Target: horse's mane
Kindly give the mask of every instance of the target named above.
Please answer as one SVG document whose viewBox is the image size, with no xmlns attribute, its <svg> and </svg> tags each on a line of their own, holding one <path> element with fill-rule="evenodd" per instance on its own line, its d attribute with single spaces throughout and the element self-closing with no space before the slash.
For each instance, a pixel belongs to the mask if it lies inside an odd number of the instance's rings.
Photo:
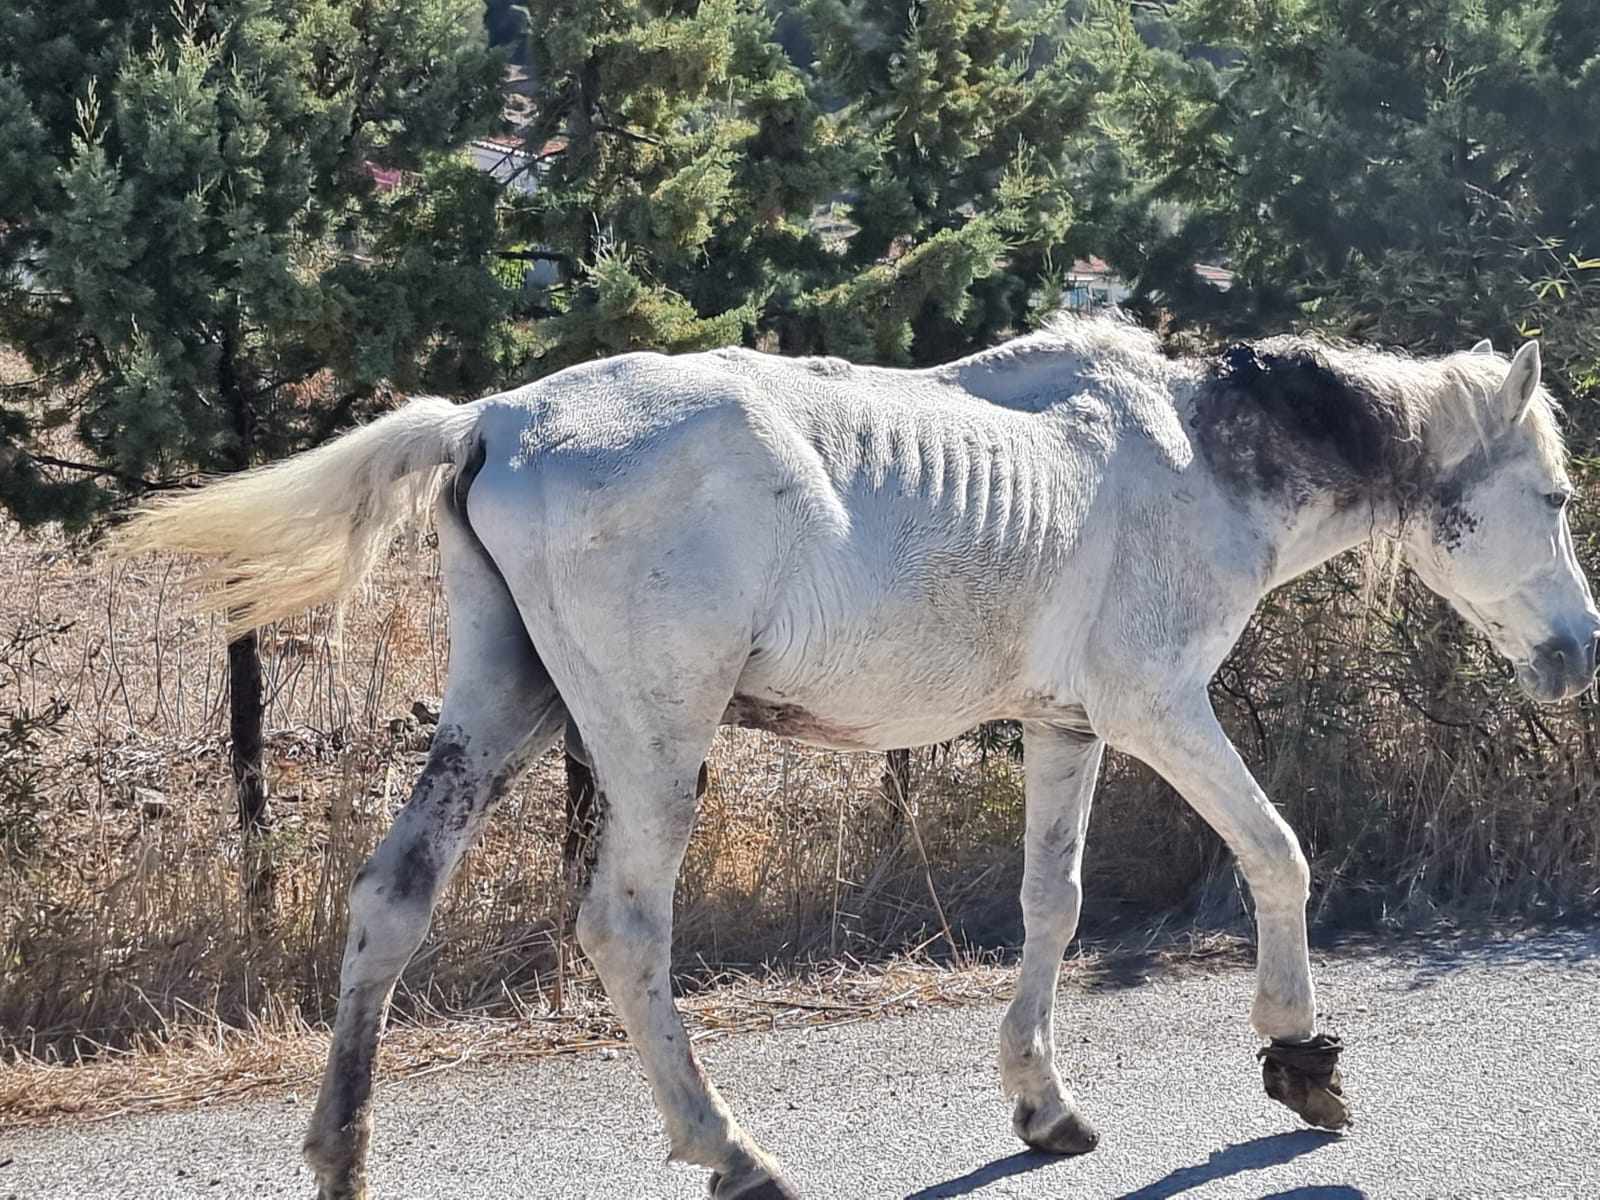
<svg viewBox="0 0 1600 1200">
<path fill-rule="evenodd" d="M 1391 495 L 1403 505 L 1475 453 L 1492 451 L 1505 419 L 1496 409 L 1508 366 L 1498 356 L 1470 353 L 1428 358 L 1304 337 L 1287 336 L 1231 346 L 1211 362 L 1196 408 L 1198 434 L 1209 449 L 1225 449 L 1224 466 L 1254 468 L 1258 483 L 1282 482 L 1260 476 L 1291 465 L 1307 484 L 1332 488 L 1347 497 Z M 1553 399 L 1540 388 L 1519 427 L 1532 435 L 1535 452 L 1558 467 L 1565 455 Z"/>
</svg>

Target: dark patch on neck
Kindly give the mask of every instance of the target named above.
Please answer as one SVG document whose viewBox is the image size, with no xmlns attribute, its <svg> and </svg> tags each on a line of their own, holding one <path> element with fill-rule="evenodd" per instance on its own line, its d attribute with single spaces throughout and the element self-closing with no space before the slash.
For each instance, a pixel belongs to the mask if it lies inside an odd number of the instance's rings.
<svg viewBox="0 0 1600 1200">
<path fill-rule="evenodd" d="M 1284 498 L 1297 507 L 1329 493 L 1340 506 L 1391 496 L 1404 507 L 1425 474 L 1424 456 L 1394 407 L 1355 381 L 1339 373 L 1311 346 L 1273 352 L 1239 343 L 1221 354 L 1197 400 L 1191 422 L 1199 447 L 1217 476 L 1241 494 L 1262 493 Z"/>
<path fill-rule="evenodd" d="M 1468 503 L 1468 494 L 1490 474 L 1490 457 L 1486 450 L 1475 452 L 1438 481 L 1432 493 L 1435 541 L 1450 552 L 1458 549 L 1467 536 L 1478 528 L 1480 521 L 1477 513 Z"/>
</svg>

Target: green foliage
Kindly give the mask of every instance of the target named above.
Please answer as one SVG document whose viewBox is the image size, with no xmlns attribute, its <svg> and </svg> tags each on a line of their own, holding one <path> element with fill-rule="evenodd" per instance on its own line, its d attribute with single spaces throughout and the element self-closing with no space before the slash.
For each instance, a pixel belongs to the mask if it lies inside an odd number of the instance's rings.
<svg viewBox="0 0 1600 1200">
<path fill-rule="evenodd" d="M 539 333 L 552 338 L 552 347 L 562 357 L 580 361 L 648 346 L 670 352 L 686 352 L 736 344 L 755 317 L 754 306 L 744 305 L 702 318 L 681 294 L 641 279 L 638 257 L 627 247 L 600 243 L 584 273 L 585 304 L 581 309 L 561 314 L 545 322 Z"/>
<path fill-rule="evenodd" d="M 1104 206 L 1100 186 L 1118 168 L 1092 121 L 1092 72 L 1064 3 L 1009 4 L 1003 0 L 937 0 L 909 5 L 891 0 L 803 0 L 817 50 L 819 83 L 825 91 L 846 101 L 838 120 L 871 153 L 853 181 L 850 214 L 858 229 L 845 251 L 848 262 L 870 277 L 813 298 L 808 311 L 866 288 L 874 300 L 860 315 L 876 327 L 826 347 L 842 354 L 870 344 L 891 361 L 931 362 L 946 359 L 1020 329 L 1054 305 L 1060 272 L 1089 249 Z M 886 277 L 878 262 L 901 253 L 913 268 L 892 275 L 903 295 L 885 302 Z"/>
<path fill-rule="evenodd" d="M 911 6 L 830 0 L 787 6 L 804 15 L 820 61 L 809 75 L 782 51 L 772 10 L 760 0 L 583 4 L 551 0 L 531 5 L 530 69 L 537 81 L 530 149 L 544 161 L 541 189 L 520 206 L 516 234 L 556 266 L 559 277 L 534 303 L 541 369 L 554 369 L 607 349 L 692 347 L 731 337 L 799 353 L 831 352 L 874 361 L 925 362 L 948 358 L 1025 324 L 1049 296 L 1070 256 L 1079 206 L 1102 174 L 1082 169 L 1084 153 L 1107 145 L 1090 127 L 1078 61 L 1065 50 L 1062 6 L 959 2 Z M 834 235 L 825 238 L 815 217 L 825 203 L 843 210 Z"/>
<path fill-rule="evenodd" d="M 763 306 L 786 272 L 813 270 L 827 252 L 807 224 L 812 208 L 847 177 L 850 154 L 810 97 L 803 77 L 772 39 L 772 18 L 760 0 L 710 0 L 696 4 L 546 0 L 531 4 L 530 70 L 535 82 L 529 148 L 541 161 L 538 192 L 513 204 L 515 236 L 555 269 L 557 278 L 532 304 L 541 371 L 604 353 L 637 348 L 688 349 L 751 337 Z"/>
<path fill-rule="evenodd" d="M 790 328 L 803 330 L 808 344 L 824 352 L 864 362 L 901 362 L 913 356 L 914 324 L 931 320 L 957 326 L 970 309 L 970 284 L 993 274 L 1007 246 L 991 219 L 977 217 L 959 228 L 941 230 L 893 262 L 867 268 L 840 284 L 808 293 L 798 302 L 799 318 Z"/>
<path fill-rule="evenodd" d="M 0 339 L 24 350 L 38 372 L 34 382 L 6 389 L 0 414 L 0 501 L 22 520 L 84 521 L 115 493 L 192 470 L 233 469 L 326 436 L 384 384 L 468 392 L 489 381 L 507 297 L 492 276 L 498 190 L 452 155 L 497 115 L 502 59 L 485 45 L 479 6 L 463 1 L 124 0 L 113 4 L 21 0 L 0 29 Z M 69 424 L 94 461 L 64 472 L 41 449 L 49 429 Z M 405 185 L 387 195 L 374 185 L 370 162 L 408 171 Z"/>
<path fill-rule="evenodd" d="M 1119 6 L 1102 6 L 1096 14 L 1112 98 L 1101 118 L 1138 164 L 1146 182 L 1139 204 L 1129 205 L 1113 255 L 1138 276 L 1147 301 L 1220 331 L 1254 332 L 1301 320 L 1426 351 L 1450 350 L 1482 333 L 1504 346 L 1566 300 L 1545 282 L 1570 270 L 1570 258 L 1600 253 L 1600 154 L 1592 132 L 1600 101 L 1600 31 L 1587 0 L 1433 0 L 1417 4 L 1354 5 L 1338 0 L 1273 0 L 1241 6 L 1209 0 L 1182 0 L 1162 11 L 1157 37 Z M 1600 360 L 1593 333 L 1556 346 L 1558 370 Z M 1193 263 L 1226 260 L 1237 282 L 1225 295 L 1198 281 Z M 1167 229 L 1152 216 L 1152 200 L 1176 201 L 1182 219 Z"/>
</svg>

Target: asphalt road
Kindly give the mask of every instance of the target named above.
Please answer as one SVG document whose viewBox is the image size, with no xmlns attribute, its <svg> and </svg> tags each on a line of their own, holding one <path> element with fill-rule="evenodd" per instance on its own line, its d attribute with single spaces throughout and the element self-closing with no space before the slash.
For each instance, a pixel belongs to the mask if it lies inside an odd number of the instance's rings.
<svg viewBox="0 0 1600 1200">
<path fill-rule="evenodd" d="M 1261 1094 L 1246 1017 L 1251 981 L 1244 970 L 1155 972 L 1140 981 L 1063 987 L 1057 1019 L 1067 1068 L 1104 1140 L 1091 1156 L 1061 1161 L 1018 1151 L 997 1085 L 992 1053 L 1001 1009 L 985 1006 L 830 1029 L 746 1035 L 704 1047 L 706 1066 L 753 1132 L 780 1156 L 809 1200 L 968 1197 L 1335 1200 L 1480 1197 L 1590 1200 L 1600 1196 L 1600 933 L 1561 932 L 1523 939 L 1318 953 L 1317 975 L 1328 1027 L 1345 1036 L 1344 1068 L 1358 1123 L 1343 1137 L 1310 1132 Z M 683 1198 L 702 1196 L 699 1172 L 663 1163 L 666 1148 L 631 1053 L 445 1073 L 382 1089 L 372 1179 L 382 1198 Z M 51 1130 L 0 1132 L 0 1198 L 17 1200 L 310 1195 L 296 1149 L 310 1105 L 307 1097 Z"/>
</svg>

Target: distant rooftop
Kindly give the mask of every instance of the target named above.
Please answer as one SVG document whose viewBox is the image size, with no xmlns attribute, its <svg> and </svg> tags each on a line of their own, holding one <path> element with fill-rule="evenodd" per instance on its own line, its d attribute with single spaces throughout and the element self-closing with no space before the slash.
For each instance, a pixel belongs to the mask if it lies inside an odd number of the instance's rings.
<svg viewBox="0 0 1600 1200">
<path fill-rule="evenodd" d="M 477 139 L 469 144 L 468 153 L 475 166 L 497 179 L 507 182 L 514 189 L 531 195 L 538 187 L 532 158 L 522 147 L 522 140 L 507 136 Z"/>
</svg>

